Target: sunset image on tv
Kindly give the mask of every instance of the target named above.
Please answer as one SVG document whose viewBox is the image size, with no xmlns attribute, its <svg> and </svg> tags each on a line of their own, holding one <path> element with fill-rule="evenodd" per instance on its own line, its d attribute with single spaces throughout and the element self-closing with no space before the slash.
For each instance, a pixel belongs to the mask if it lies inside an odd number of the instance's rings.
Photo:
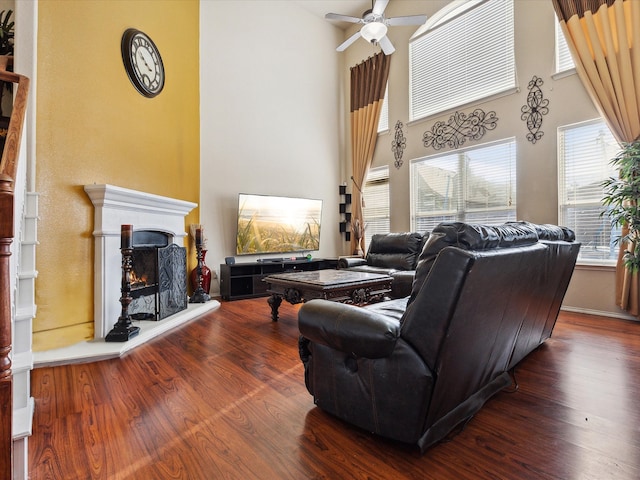
<svg viewBox="0 0 640 480">
<path fill-rule="evenodd" d="M 314 251 L 319 250 L 322 200 L 272 196 L 240 194 L 239 199 L 236 250 L 238 254 L 286 253 Z"/>
</svg>

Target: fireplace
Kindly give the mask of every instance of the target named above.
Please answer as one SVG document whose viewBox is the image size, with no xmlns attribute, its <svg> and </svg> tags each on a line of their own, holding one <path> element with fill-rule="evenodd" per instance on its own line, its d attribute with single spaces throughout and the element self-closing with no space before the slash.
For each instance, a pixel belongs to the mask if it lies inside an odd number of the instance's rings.
<svg viewBox="0 0 640 480">
<path fill-rule="evenodd" d="M 187 308 L 186 249 L 175 244 L 169 244 L 169 235 L 163 232 L 151 231 L 136 231 L 133 235 L 132 267 L 130 285 L 130 295 L 132 300 L 128 308 L 128 312 L 133 320 L 161 320 L 181 311 Z"/>
<path fill-rule="evenodd" d="M 105 184 L 94 184 L 83 187 L 94 206 L 94 338 L 102 340 L 118 320 L 122 308 L 120 303 L 122 274 L 122 258 L 120 250 L 121 224 L 133 224 L 134 243 L 138 242 L 140 248 L 150 248 L 155 251 L 160 249 L 155 243 L 159 235 L 165 238 L 160 242 L 167 244 L 161 248 L 172 246 L 183 247 L 185 236 L 185 217 L 198 204 Z M 172 315 L 171 308 L 160 307 L 166 299 L 166 305 L 173 305 L 176 295 L 183 296 L 172 289 L 164 290 L 159 286 L 157 320 L 161 320 L 164 315 Z M 144 245 L 143 232 L 152 232 L 153 245 Z M 165 251 L 169 255 L 176 255 L 179 251 L 172 247 Z M 180 280 L 186 290 L 186 265 L 184 271 L 185 278 Z M 155 308 L 143 307 L 147 310 L 138 313 L 155 312 Z M 140 291 L 140 297 L 148 297 L 150 294 Z M 156 280 L 160 284 L 166 280 L 162 277 Z M 158 272 L 164 267 L 158 262 Z"/>
</svg>

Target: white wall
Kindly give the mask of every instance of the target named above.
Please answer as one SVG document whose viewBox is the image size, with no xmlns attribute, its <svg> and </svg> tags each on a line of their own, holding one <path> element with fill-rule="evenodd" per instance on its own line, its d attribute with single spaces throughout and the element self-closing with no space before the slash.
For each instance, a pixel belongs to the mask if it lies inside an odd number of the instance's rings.
<svg viewBox="0 0 640 480">
<path fill-rule="evenodd" d="M 340 155 L 344 142 L 344 131 L 341 123 L 340 87 L 341 57 L 333 50 L 342 38 L 337 28 L 289 1 L 201 1 L 201 195 L 200 216 L 205 227 L 208 243 L 207 264 L 219 274 L 219 264 L 235 253 L 237 193 L 249 193 L 318 198 L 324 200 L 320 251 L 313 256 L 324 258 L 341 255 L 344 242 L 338 232 L 338 186 L 342 181 Z M 236 261 L 254 261 L 257 257 L 239 257 Z M 212 282 L 212 293 L 219 288 L 218 282 Z"/>
</svg>

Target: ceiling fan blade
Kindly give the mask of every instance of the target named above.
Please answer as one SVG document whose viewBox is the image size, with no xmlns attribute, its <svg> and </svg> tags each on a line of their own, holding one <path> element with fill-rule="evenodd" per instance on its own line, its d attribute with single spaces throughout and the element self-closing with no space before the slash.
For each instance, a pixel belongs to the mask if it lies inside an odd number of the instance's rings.
<svg viewBox="0 0 640 480">
<path fill-rule="evenodd" d="M 400 26 L 417 25 L 421 25 L 425 23 L 427 19 L 426 15 L 415 15 L 411 16 L 407 16 L 395 17 L 386 19 L 385 23 L 389 26 Z"/>
<path fill-rule="evenodd" d="M 339 52 L 341 52 L 345 50 L 361 36 L 360 31 L 358 31 L 350 37 L 344 42 L 339 46 L 335 49 Z"/>
<path fill-rule="evenodd" d="M 385 34 L 385 36 L 381 38 L 378 42 L 381 48 L 385 55 L 389 55 L 396 51 L 393 45 L 387 36 Z"/>
<path fill-rule="evenodd" d="M 362 19 L 360 18 L 332 13 L 328 13 L 325 15 L 325 19 L 332 20 L 336 20 L 348 22 L 353 23 L 361 23 Z"/>
<path fill-rule="evenodd" d="M 382 15 L 389 1 L 390 0 L 376 0 L 376 1 L 372 9 L 372 13 L 376 15 Z"/>
</svg>

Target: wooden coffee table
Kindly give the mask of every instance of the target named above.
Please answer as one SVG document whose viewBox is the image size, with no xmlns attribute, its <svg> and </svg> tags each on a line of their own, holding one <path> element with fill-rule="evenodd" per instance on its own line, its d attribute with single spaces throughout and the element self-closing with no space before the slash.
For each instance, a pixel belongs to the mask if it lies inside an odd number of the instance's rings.
<svg viewBox="0 0 640 480">
<path fill-rule="evenodd" d="M 328 270 L 304 271 L 269 275 L 263 279 L 267 284 L 267 292 L 272 294 L 268 300 L 271 309 L 273 322 L 278 320 L 278 310 L 283 298 L 292 304 L 302 303 L 312 299 L 324 299 L 338 302 L 355 304 L 359 305 L 382 299 L 391 289 L 392 278 L 387 275 L 335 269 L 326 269 Z"/>
</svg>

